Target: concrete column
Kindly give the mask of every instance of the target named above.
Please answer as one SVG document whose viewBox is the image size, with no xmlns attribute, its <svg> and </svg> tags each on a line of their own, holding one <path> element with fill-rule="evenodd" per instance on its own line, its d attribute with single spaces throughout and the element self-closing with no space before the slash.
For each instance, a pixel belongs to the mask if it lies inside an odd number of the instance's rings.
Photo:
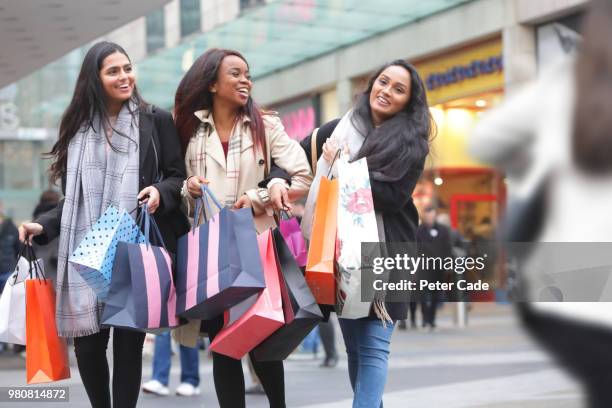
<svg viewBox="0 0 612 408">
<path fill-rule="evenodd" d="M 170 48 L 177 46 L 179 43 L 181 38 L 180 29 L 180 6 L 178 0 L 173 0 L 164 7 L 165 19 L 165 47 Z"/>
<path fill-rule="evenodd" d="M 349 78 L 344 78 L 337 81 L 336 87 L 336 92 L 338 104 L 338 111 L 340 115 L 344 115 L 351 106 L 352 104 L 353 94 L 352 83 Z"/>
<path fill-rule="evenodd" d="M 503 55 L 505 79 L 505 90 L 508 95 L 525 83 L 535 78 L 537 74 L 535 31 L 534 27 L 516 24 L 503 29 L 502 33 L 503 43 Z"/>
</svg>

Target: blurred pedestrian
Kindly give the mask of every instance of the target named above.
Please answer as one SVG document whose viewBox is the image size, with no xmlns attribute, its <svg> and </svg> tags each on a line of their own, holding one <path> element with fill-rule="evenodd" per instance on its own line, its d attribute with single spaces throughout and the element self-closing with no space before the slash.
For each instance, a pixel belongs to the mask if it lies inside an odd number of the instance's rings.
<svg viewBox="0 0 612 408">
<path fill-rule="evenodd" d="M 541 242 L 612 242 L 612 217 L 606 217 L 612 204 L 612 79 L 612 4 L 609 0 L 592 0 L 583 26 L 584 38 L 577 54 L 557 63 L 542 73 L 538 81 L 517 92 L 502 105 L 484 116 L 471 137 L 470 148 L 474 155 L 484 161 L 496 164 L 507 171 L 510 197 L 531 197 L 533 204 L 544 208 L 540 228 L 536 228 L 537 220 L 529 220 L 524 233 L 533 234 L 535 240 Z M 612 407 L 612 309 L 609 303 L 538 302 L 519 305 L 519 309 L 528 330 L 585 388 L 589 407 Z"/>
<path fill-rule="evenodd" d="M 417 230 L 417 241 L 419 253 L 423 255 L 427 258 L 443 260 L 448 257 L 452 257 L 450 230 L 436 221 L 437 211 L 435 206 L 429 205 L 421 212 L 421 222 Z M 422 327 L 432 330 L 436 329 L 436 320 L 437 308 L 440 301 L 441 294 L 439 290 L 426 289 L 420 292 L 420 303 L 422 311 Z M 431 282 L 444 282 L 447 271 L 437 262 L 432 262 L 433 268 L 422 271 L 421 276 Z"/>
<path fill-rule="evenodd" d="M 210 49 L 198 58 L 182 79 L 177 89 L 175 101 L 175 119 L 183 144 L 188 175 L 182 193 L 188 207 L 193 208 L 196 198 L 201 197 L 201 183 L 207 184 L 222 203 L 237 208 L 251 208 L 255 219 L 255 227 L 261 232 L 274 225 L 272 206 L 282 207 L 305 194 L 312 180 L 311 172 L 304 154 L 299 145 L 286 134 L 279 118 L 272 113 L 259 110 L 251 95 L 252 85 L 248 63 L 240 53 L 232 50 Z M 241 361 L 213 351 L 213 374 L 218 401 L 222 408 L 240 408 L 245 406 L 245 382 Z M 272 408 L 285 408 L 284 368 L 282 361 L 258 361 L 254 358 L 252 362 Z M 272 160 L 291 175 L 291 189 L 286 188 L 283 183 L 277 183 L 267 188 L 257 188 L 258 184 L 266 175 Z M 224 326 L 224 319 L 223 314 L 203 322 L 203 326 L 212 342 Z"/>
<path fill-rule="evenodd" d="M 59 336 L 73 338 L 79 372 L 91 405 L 95 407 L 111 407 L 111 383 L 107 353 L 111 329 L 99 327 L 104 305 L 68 261 L 69 256 L 110 204 L 131 212 L 140 202 L 147 202 L 149 211 L 153 214 L 167 248 L 171 252 L 175 252 L 177 237 L 188 231 L 188 222 L 180 210 L 180 186 L 185 177 L 184 162 L 180 152 L 180 142 L 170 113 L 143 102 L 136 87 L 133 66 L 125 50 L 115 43 L 103 41 L 95 44 L 88 51 L 82 64 L 71 101 L 61 119 L 58 140 L 49 154 L 53 159 L 50 171 L 53 182 L 60 180 L 65 198 L 53 209 L 41 215 L 34 221 L 20 225 L 20 240 L 30 243 L 46 244 L 59 236 L 56 319 Z M 116 407 L 136 407 L 141 384 L 143 332 L 113 328 L 113 354 L 112 405 Z"/>
<path fill-rule="evenodd" d="M 155 338 L 155 347 L 152 364 L 152 380 L 145 382 L 142 386 L 143 392 L 163 396 L 169 395 L 169 376 L 171 367 L 172 353 L 171 335 L 169 331 L 163 333 L 157 334 Z M 193 348 L 182 345 L 179 345 L 179 350 L 181 369 L 180 383 L 175 391 L 176 395 L 188 397 L 199 395 L 200 391 L 199 385 L 200 381 L 199 370 L 199 351 L 197 347 Z"/>
<path fill-rule="evenodd" d="M 0 203 L 0 293 L 17 262 L 17 257 L 19 253 L 20 246 L 18 230 L 11 218 L 6 215 L 3 208 Z"/>
</svg>

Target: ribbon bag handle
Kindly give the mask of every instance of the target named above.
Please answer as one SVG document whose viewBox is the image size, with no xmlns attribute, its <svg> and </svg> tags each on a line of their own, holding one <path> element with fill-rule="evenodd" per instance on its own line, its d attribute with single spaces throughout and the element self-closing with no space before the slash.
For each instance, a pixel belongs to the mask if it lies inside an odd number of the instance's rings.
<svg viewBox="0 0 612 408">
<path fill-rule="evenodd" d="M 42 268 L 37 261 L 38 259 L 34 250 L 32 246 L 27 245 L 26 248 L 28 262 L 29 266 L 29 270 L 28 274 L 31 279 L 46 280 L 46 277 Z"/>
<path fill-rule="evenodd" d="M 332 174 L 333 167 L 336 161 L 340 156 L 341 152 L 341 149 L 339 148 L 334 156 L 334 157 L 330 165 L 330 168 L 327 175 L 327 178 L 331 180 L 334 177 L 330 175 Z"/>
<path fill-rule="evenodd" d="M 153 230 L 154 235 L 163 248 L 167 250 L 166 246 L 160 231 L 154 218 L 151 214 L 148 213 L 148 207 L 146 203 L 143 203 L 141 211 L 139 215 L 139 226 L 142 231 L 144 231 L 145 237 L 145 242 L 147 249 L 150 244 L 150 231 Z"/>
<path fill-rule="evenodd" d="M 220 211 L 223 207 L 207 185 L 201 184 L 200 188 L 202 192 L 202 196 L 195 200 L 194 221 L 193 229 L 194 231 L 200 218 L 200 213 L 203 212 L 204 214 L 204 222 L 209 221 L 206 217 L 206 213 L 212 214 L 212 209 L 209 202 L 209 198 Z M 203 202 L 204 206 L 201 206 Z"/>
</svg>

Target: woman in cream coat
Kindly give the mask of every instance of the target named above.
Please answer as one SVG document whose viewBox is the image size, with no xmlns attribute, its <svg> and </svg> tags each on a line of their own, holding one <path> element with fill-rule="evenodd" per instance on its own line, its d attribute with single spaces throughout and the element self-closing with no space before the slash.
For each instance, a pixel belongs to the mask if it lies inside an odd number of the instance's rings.
<svg viewBox="0 0 612 408">
<path fill-rule="evenodd" d="M 188 177 L 184 184 L 182 193 L 189 208 L 193 208 L 195 198 L 201 195 L 200 185 L 207 184 L 214 194 L 223 204 L 237 208 L 251 207 L 255 218 L 256 228 L 260 232 L 273 225 L 273 207 L 284 207 L 307 192 L 312 180 L 311 172 L 306 156 L 297 142 L 289 138 L 277 116 L 260 111 L 250 96 L 252 85 L 246 60 L 236 51 L 217 49 L 211 49 L 198 58 L 182 80 L 177 90 L 175 104 L 176 122 L 183 145 Z M 238 408 L 245 406 L 245 390 L 241 361 L 213 352 L 213 374 L 217 396 L 221 407 Z M 252 359 L 254 367 L 268 398 L 271 407 L 285 407 L 283 361 L 261 362 Z M 291 188 L 287 189 L 284 183 L 277 183 L 273 179 L 268 185 L 270 190 L 256 186 L 267 176 L 272 158 L 276 164 L 287 172 L 291 179 Z M 211 342 L 223 326 L 223 315 L 203 322 Z"/>
</svg>

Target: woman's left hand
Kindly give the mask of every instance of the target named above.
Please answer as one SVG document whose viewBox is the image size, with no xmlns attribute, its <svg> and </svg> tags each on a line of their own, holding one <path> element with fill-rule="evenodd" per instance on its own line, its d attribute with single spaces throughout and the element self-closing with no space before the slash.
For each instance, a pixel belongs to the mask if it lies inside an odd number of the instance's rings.
<svg viewBox="0 0 612 408">
<path fill-rule="evenodd" d="M 286 211 L 291 211 L 292 207 L 289 201 L 288 195 L 288 191 L 287 186 L 283 183 L 274 183 L 269 189 L 270 201 L 274 210 L 279 211 L 281 210 Z"/>
<path fill-rule="evenodd" d="M 245 208 L 250 208 L 252 207 L 252 203 L 249 197 L 245 194 L 243 194 L 235 203 L 232 207 L 236 209 Z"/>
<path fill-rule="evenodd" d="M 156 188 L 152 186 L 148 186 L 141 191 L 138 195 L 138 201 L 147 204 L 148 211 L 151 215 L 158 209 L 160 202 L 160 193 Z"/>
</svg>

